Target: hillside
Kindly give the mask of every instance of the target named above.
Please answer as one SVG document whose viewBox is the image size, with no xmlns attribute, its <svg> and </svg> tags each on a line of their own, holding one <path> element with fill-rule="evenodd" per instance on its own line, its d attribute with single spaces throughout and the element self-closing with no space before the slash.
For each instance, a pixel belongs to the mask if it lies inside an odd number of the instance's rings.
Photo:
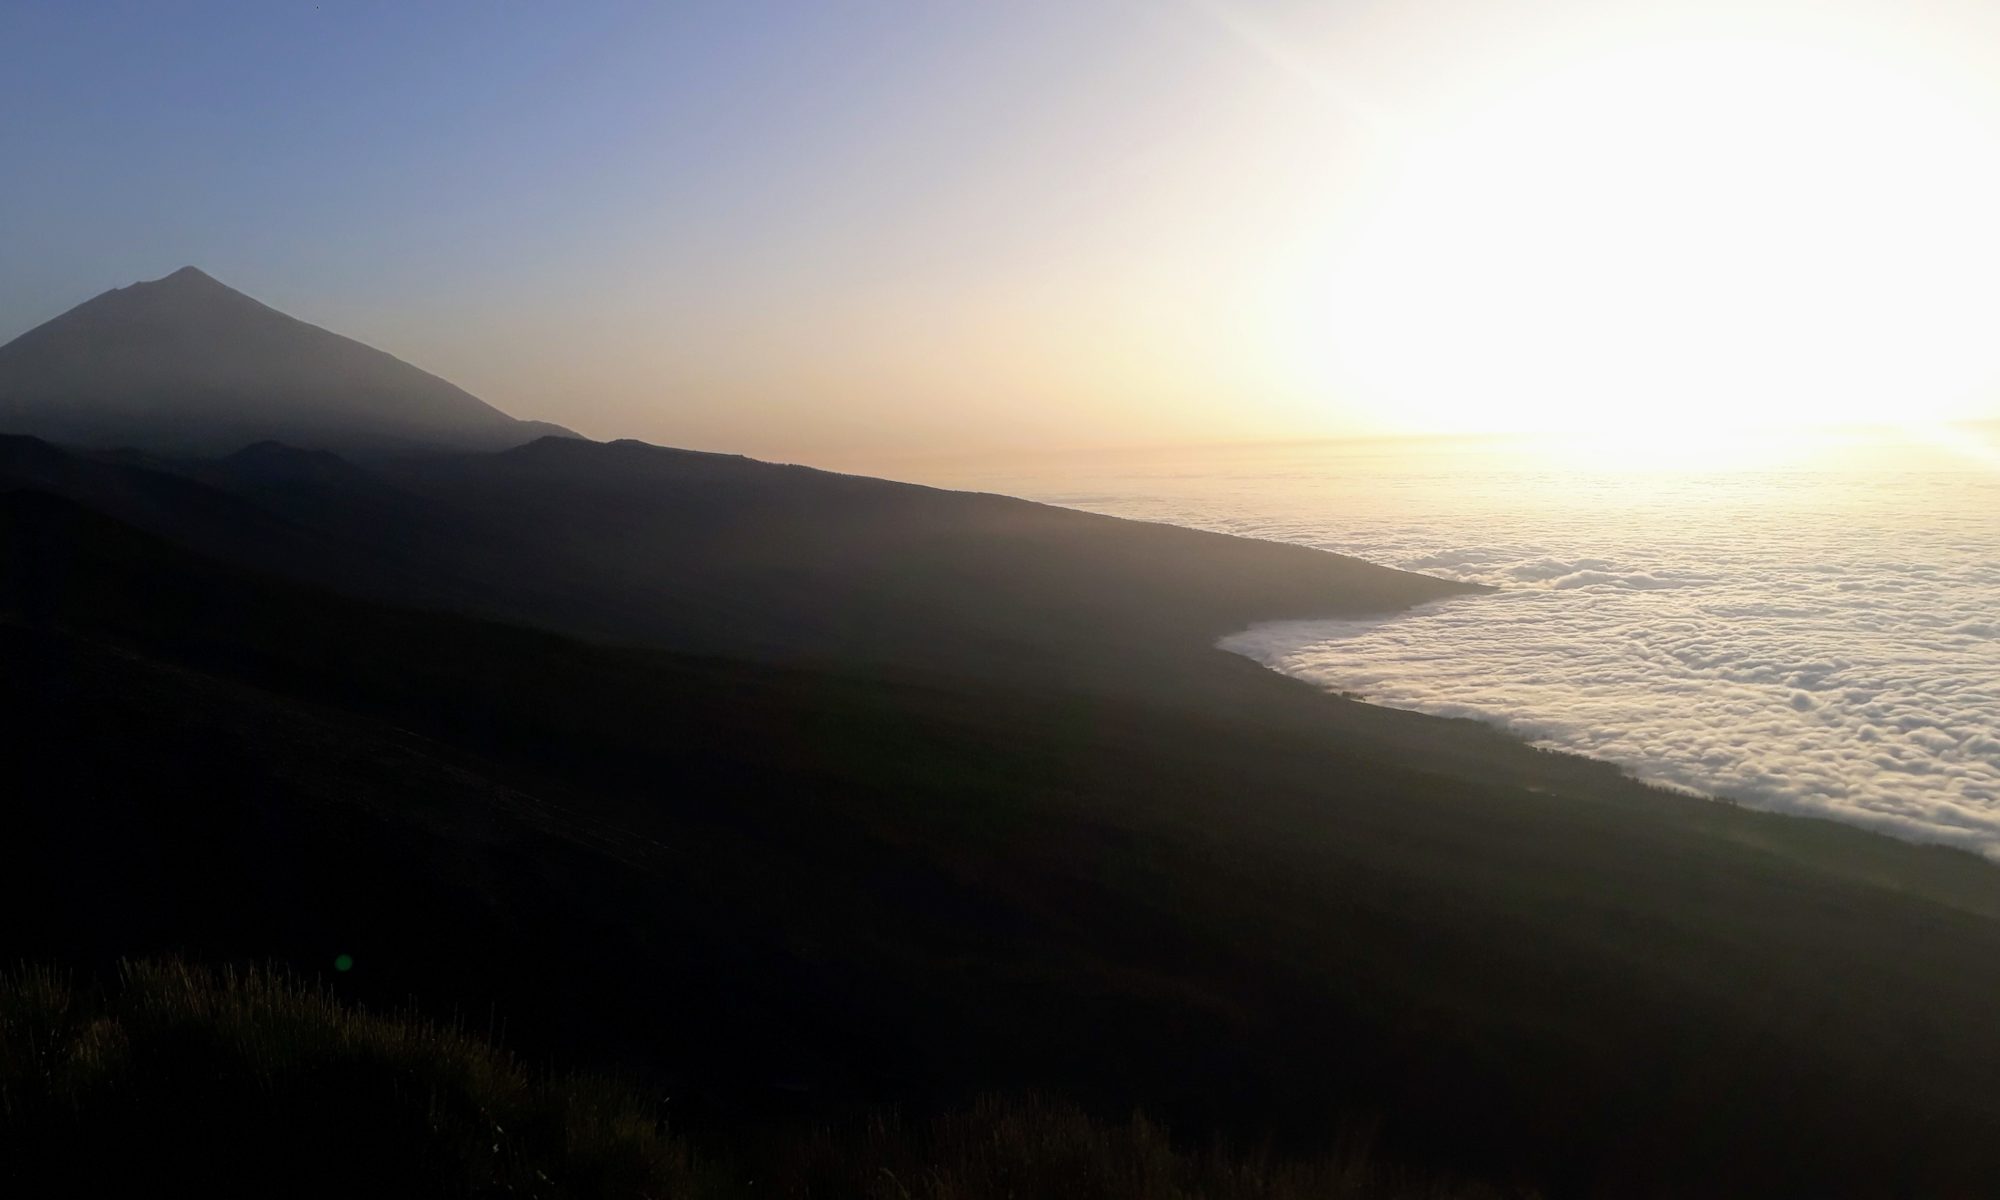
<svg viewBox="0 0 2000 1200">
<path fill-rule="evenodd" d="M 1304 548 L 1105 517 L 998 496 L 961 493 L 633 442 L 601 443 L 549 437 L 504 453 L 412 456 L 364 469 L 326 454 L 266 445 L 212 461 L 103 460 L 20 439 L 0 438 L 0 483 L 58 493 L 215 557 L 369 598 L 463 611 L 610 641 L 776 662 L 855 665 L 1156 693 L 1217 660 L 1212 641 L 1261 618 L 1373 613 L 1477 589 Z"/>
<path fill-rule="evenodd" d="M 373 453 L 420 448 L 498 449 L 564 430 L 541 423 L 517 421 L 446 381 L 371 347 L 280 313 L 188 266 L 162 278 L 106 292 L 0 346 L 0 433 L 35 435 L 54 442 L 177 453 L 224 453 L 264 439 Z"/>
<path fill-rule="evenodd" d="M 1477 727 L 1347 705 L 1216 654 L 1209 711 L 1053 688 L 761 666 L 588 645 L 541 632 L 366 604 L 219 566 L 57 498 L 15 491 L 0 508 L 6 732 L 22 839 L 40 850 L 3 880 L 9 957 L 101 967 L 120 955 L 174 948 L 218 960 L 274 958 L 313 970 L 350 953 L 347 995 L 504 1016 L 520 1044 L 658 1078 L 693 1129 L 876 1097 L 927 1108 L 992 1088 L 1047 1087 L 1114 1113 L 1139 1102 L 1179 1127 L 1313 1147 L 1336 1118 L 1374 1118 L 1392 1158 L 1573 1195 L 1952 1194 L 1995 1172 L 1989 1083 L 2000 1045 L 1984 1010 L 2000 981 L 2000 880 L 1983 862 L 1845 830 L 1650 792 L 1589 764 L 1534 753 Z"/>
</svg>

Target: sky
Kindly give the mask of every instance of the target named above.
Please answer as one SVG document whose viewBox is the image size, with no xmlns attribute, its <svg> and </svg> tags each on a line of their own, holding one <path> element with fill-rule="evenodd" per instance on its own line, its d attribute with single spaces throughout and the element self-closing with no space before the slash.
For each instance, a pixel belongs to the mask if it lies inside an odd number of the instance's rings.
<svg viewBox="0 0 2000 1200">
<path fill-rule="evenodd" d="M 1995 415 L 2000 293 L 2000 6 L 1975 3 L 1580 2 L 1119 0 L 759 3 L 0 3 L 0 340 L 107 289 L 193 264 L 276 307 L 399 354 L 517 415 L 559 421 L 587 434 L 818 461 L 873 454 L 1615 425 L 1621 428 Z"/>
</svg>

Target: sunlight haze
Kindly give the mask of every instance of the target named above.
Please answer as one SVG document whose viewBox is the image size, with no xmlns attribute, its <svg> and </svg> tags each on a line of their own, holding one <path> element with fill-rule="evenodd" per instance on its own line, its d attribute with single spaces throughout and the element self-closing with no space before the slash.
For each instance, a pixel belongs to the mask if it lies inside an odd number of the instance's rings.
<svg viewBox="0 0 2000 1200">
<path fill-rule="evenodd" d="M 1328 3 L 1120 2 L 940 8 L 847 2 L 781 14 L 738 5 L 372 8 L 365 23 L 326 10 L 227 5 L 227 36 L 194 38 L 181 18 L 139 5 L 84 23 L 17 8 L 0 17 L 5 104 L 34 118 L 0 130 L 8 159 L 36 163 L 0 196 L 0 221 L 37 234 L 0 250 L 0 340 L 102 290 L 195 263 L 274 305 L 421 363 L 511 413 L 606 435 L 823 462 L 916 450 L 961 452 L 1414 432 L 1562 430 L 1701 440 L 1718 428 L 1993 416 L 2000 267 L 2000 41 L 1989 5 Z M 261 89 L 255 110 L 226 101 L 245 86 Z"/>
</svg>

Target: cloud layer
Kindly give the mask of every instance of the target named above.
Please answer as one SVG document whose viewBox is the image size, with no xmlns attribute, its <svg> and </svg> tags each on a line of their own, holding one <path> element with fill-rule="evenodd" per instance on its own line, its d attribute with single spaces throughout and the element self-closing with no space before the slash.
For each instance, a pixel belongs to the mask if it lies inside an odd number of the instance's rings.
<svg viewBox="0 0 2000 1200">
<path fill-rule="evenodd" d="M 1988 472 L 1814 472 L 1622 477 L 1376 468 L 1355 477 L 1184 474 L 1097 488 L 1092 508 L 1304 543 L 1503 589 L 1376 620 L 1269 623 L 1226 639 L 1222 645 L 1287 673 L 1387 705 L 1490 721 L 1540 744 L 1613 760 L 1645 779 L 1763 807 L 1833 817 L 1911 838 L 1955 844 L 2000 857 L 2000 480 Z"/>
</svg>

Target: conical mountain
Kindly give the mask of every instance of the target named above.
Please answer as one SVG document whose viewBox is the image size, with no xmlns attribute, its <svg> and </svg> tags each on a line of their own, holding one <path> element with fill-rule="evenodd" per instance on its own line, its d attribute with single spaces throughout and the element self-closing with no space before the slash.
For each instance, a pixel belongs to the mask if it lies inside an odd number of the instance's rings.
<svg viewBox="0 0 2000 1200">
<path fill-rule="evenodd" d="M 0 433 L 20 433 L 83 446 L 128 446 L 167 453 L 222 453 L 267 439 L 315 449 L 374 452 L 427 448 L 500 449 L 564 430 L 544 423 L 517 421 L 449 382 L 371 347 L 280 313 L 190 266 L 162 278 L 108 291 L 0 346 Z"/>
</svg>

